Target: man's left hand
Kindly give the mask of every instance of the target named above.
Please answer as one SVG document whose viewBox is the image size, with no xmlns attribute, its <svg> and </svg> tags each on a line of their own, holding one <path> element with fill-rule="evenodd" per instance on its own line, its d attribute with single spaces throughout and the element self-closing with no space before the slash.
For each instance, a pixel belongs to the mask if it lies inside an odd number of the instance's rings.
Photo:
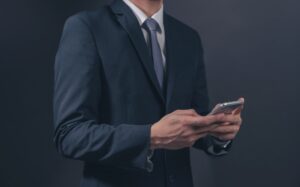
<svg viewBox="0 0 300 187">
<path fill-rule="evenodd" d="M 215 128 L 211 130 L 210 130 L 209 134 L 223 141 L 226 141 L 233 140 L 236 136 L 240 129 L 242 123 L 241 112 L 243 108 L 243 106 L 240 107 L 232 112 L 231 114 L 226 114 L 225 119 L 226 117 L 226 122 L 219 125 Z M 243 98 L 239 99 L 244 101 L 244 99 Z"/>
</svg>

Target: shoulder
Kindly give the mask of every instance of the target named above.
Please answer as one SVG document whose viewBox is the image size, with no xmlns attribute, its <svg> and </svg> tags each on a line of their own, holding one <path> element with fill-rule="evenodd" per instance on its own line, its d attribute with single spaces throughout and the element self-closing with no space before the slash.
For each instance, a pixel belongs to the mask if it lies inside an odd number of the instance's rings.
<svg viewBox="0 0 300 187">
<path fill-rule="evenodd" d="M 166 13 L 165 14 L 165 21 L 166 21 L 165 25 L 167 24 L 168 29 L 172 31 L 176 36 L 176 38 L 181 39 L 179 40 L 188 44 L 188 46 L 190 46 L 199 50 L 202 50 L 202 43 L 201 38 L 197 31 L 195 29 L 179 20 L 170 15 Z"/>
<path fill-rule="evenodd" d="M 98 33 L 96 28 L 100 28 L 98 27 L 104 28 L 108 19 L 109 11 L 107 7 L 101 7 L 96 10 L 90 11 L 82 11 L 75 14 L 67 18 L 63 27 L 63 29 L 60 41 L 60 48 L 62 48 L 62 46 L 69 46 L 67 47 L 74 50 L 74 46 L 96 46 L 95 39 L 96 34 L 94 33 Z M 67 50 L 70 50 L 65 47 L 63 47 Z"/>
<path fill-rule="evenodd" d="M 105 24 L 104 22 L 108 20 L 111 16 L 111 12 L 109 10 L 108 6 L 102 6 L 96 10 L 88 11 L 82 11 L 75 14 L 67 18 L 65 22 L 65 25 L 74 25 L 83 26 L 91 28 L 98 24 Z"/>
<path fill-rule="evenodd" d="M 179 20 L 176 18 L 166 13 L 165 16 L 166 16 L 166 20 L 168 21 L 171 28 L 172 29 L 176 29 L 180 34 L 184 34 L 185 36 L 190 37 L 193 39 L 200 39 L 200 37 L 198 33 L 195 29 Z"/>
<path fill-rule="evenodd" d="M 176 38 L 181 42 L 186 44 L 186 46 L 188 46 L 193 49 L 196 49 L 197 51 L 201 51 L 203 50 L 201 38 L 197 31 L 195 29 L 179 20 L 170 15 L 166 13 L 165 14 L 165 21 L 166 21 L 165 25 L 167 24 L 168 29 L 172 31 L 173 35 L 175 35 L 174 38 Z"/>
</svg>

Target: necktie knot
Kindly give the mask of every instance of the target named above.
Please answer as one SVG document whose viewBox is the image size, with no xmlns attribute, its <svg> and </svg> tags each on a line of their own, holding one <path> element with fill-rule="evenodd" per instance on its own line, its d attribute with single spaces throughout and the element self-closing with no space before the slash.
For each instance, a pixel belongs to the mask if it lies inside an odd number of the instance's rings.
<svg viewBox="0 0 300 187">
<path fill-rule="evenodd" d="M 161 32 L 161 29 L 157 21 L 152 18 L 149 18 L 145 20 L 142 26 L 144 27 L 142 28 L 146 28 L 145 29 L 150 31 Z"/>
</svg>

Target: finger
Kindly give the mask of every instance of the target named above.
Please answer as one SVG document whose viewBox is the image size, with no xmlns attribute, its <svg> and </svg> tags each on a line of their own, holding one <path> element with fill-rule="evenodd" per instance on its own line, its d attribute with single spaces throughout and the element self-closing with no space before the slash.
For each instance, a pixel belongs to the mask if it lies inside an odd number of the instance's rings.
<svg viewBox="0 0 300 187">
<path fill-rule="evenodd" d="M 185 125 L 198 126 L 199 126 L 199 116 L 187 115 L 183 116 L 179 116 L 180 120 L 181 123 Z"/>
<path fill-rule="evenodd" d="M 191 126 L 191 129 L 194 131 L 192 132 L 198 134 L 201 133 L 208 132 L 215 128 L 219 126 L 218 124 L 212 124 L 214 125 L 204 126 Z"/>
<path fill-rule="evenodd" d="M 241 113 L 243 109 L 243 105 L 237 108 L 238 109 L 233 110 L 232 114 L 237 115 Z"/>
<path fill-rule="evenodd" d="M 232 125 L 230 122 L 225 122 L 221 123 L 218 123 L 217 126 L 221 126 Z"/>
<path fill-rule="evenodd" d="M 234 110 L 233 111 L 232 113 L 235 114 L 240 114 L 244 107 L 245 99 L 242 97 L 237 100 L 240 101 L 243 103 L 241 106 Z"/>
<path fill-rule="evenodd" d="M 232 114 L 236 115 L 241 114 L 242 111 L 244 107 L 244 104 L 240 106 L 239 107 L 232 111 Z"/>
<path fill-rule="evenodd" d="M 198 133 L 197 136 L 197 140 L 204 137 L 208 135 L 208 133 Z"/>
<path fill-rule="evenodd" d="M 214 124 L 220 124 L 225 123 L 234 124 L 239 122 L 240 120 L 239 116 L 230 115 L 226 115 L 222 113 L 219 113 L 221 114 L 202 116 L 186 116 L 184 119 L 184 123 L 187 124 L 195 126 L 200 126 L 200 127 L 213 125 Z"/>
<path fill-rule="evenodd" d="M 213 115 L 201 116 L 199 119 L 198 124 L 201 126 L 208 126 L 214 124 L 219 124 L 225 122 L 224 120 L 224 116 L 226 116 L 222 113 L 220 114 Z"/>
<path fill-rule="evenodd" d="M 223 141 L 227 141 L 232 140 L 236 137 L 236 134 L 235 133 L 227 134 L 221 134 L 215 133 L 211 133 L 209 134 Z"/>
<path fill-rule="evenodd" d="M 199 114 L 193 109 L 188 109 L 186 110 L 177 110 L 173 112 L 174 114 L 179 115 L 185 115 L 196 116 Z"/>
<path fill-rule="evenodd" d="M 241 122 L 241 117 L 238 115 L 225 115 L 224 118 L 224 122 L 226 122 L 232 124 L 240 124 Z"/>
<path fill-rule="evenodd" d="M 240 97 L 238 100 L 243 102 L 244 104 L 245 102 L 245 101 L 244 97 Z"/>
<path fill-rule="evenodd" d="M 227 126 L 219 126 L 211 130 L 210 129 L 210 133 L 226 134 L 231 133 L 237 133 L 239 131 L 240 127 L 241 126 L 235 125 L 231 125 Z"/>
</svg>

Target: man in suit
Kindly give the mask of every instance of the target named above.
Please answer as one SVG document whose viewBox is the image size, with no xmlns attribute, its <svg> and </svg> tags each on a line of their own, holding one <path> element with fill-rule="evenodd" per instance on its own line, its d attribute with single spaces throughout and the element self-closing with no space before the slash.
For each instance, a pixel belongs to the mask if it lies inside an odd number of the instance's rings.
<svg viewBox="0 0 300 187">
<path fill-rule="evenodd" d="M 231 114 L 206 115 L 209 111 L 202 46 L 197 32 L 164 12 L 163 7 L 163 0 L 118 0 L 110 5 L 93 12 L 82 12 L 69 18 L 66 22 L 56 58 L 55 69 L 54 113 L 55 133 L 54 140 L 58 150 L 63 156 L 84 161 L 84 168 L 81 186 L 88 187 L 193 187 L 190 163 L 189 150 L 191 146 L 203 150 L 211 155 L 220 156 L 227 153 L 231 145 L 231 141 L 236 135 L 241 124 L 240 109 Z"/>
</svg>

